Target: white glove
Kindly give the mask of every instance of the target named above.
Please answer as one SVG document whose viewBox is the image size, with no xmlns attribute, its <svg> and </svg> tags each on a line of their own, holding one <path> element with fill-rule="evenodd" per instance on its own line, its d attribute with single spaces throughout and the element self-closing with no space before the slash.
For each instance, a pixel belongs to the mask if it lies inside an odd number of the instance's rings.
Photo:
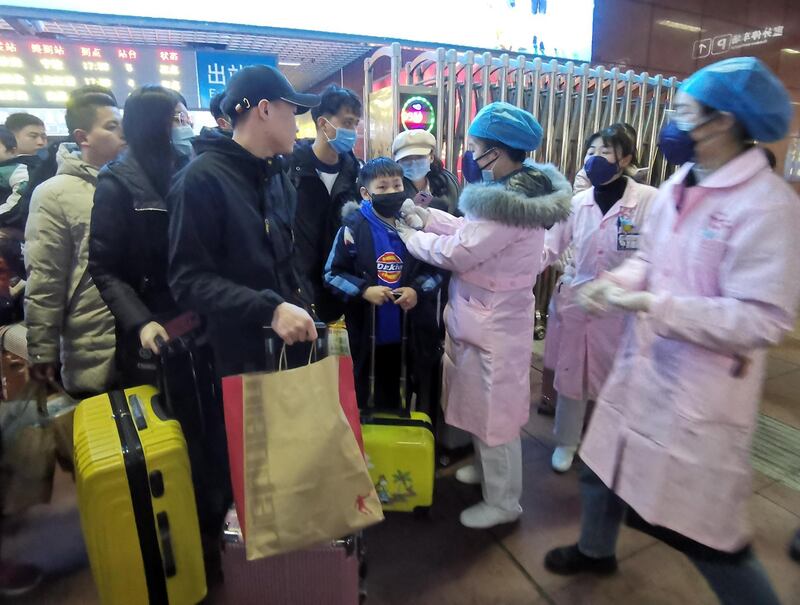
<svg viewBox="0 0 800 605">
<path fill-rule="evenodd" d="M 606 299 L 609 304 L 624 310 L 635 312 L 649 312 L 655 299 L 655 295 L 648 292 L 629 292 L 618 288 L 607 291 L 606 295 Z"/>
<path fill-rule="evenodd" d="M 625 291 L 613 283 L 605 279 L 597 279 L 586 284 L 577 292 L 577 302 L 584 310 L 591 314 L 601 314 L 608 311 L 608 304 L 607 296 L 610 291 L 618 290 L 623 293 Z"/>
<path fill-rule="evenodd" d="M 553 265 L 556 270 L 563 273 L 567 271 L 568 267 L 574 264 L 574 255 L 573 251 L 574 249 L 571 244 L 562 254 L 558 259 Z M 573 268 L 573 276 L 574 274 L 574 266 Z"/>
<path fill-rule="evenodd" d="M 400 211 L 400 215 L 403 219 L 406 225 L 416 230 L 422 230 L 427 222 L 430 215 L 430 212 L 425 208 L 416 205 L 413 200 L 407 199 L 403 204 Z"/>
<path fill-rule="evenodd" d="M 407 245 L 408 242 L 415 233 L 418 231 L 408 225 L 403 221 L 397 219 L 395 225 L 397 232 L 403 243 Z"/>
</svg>

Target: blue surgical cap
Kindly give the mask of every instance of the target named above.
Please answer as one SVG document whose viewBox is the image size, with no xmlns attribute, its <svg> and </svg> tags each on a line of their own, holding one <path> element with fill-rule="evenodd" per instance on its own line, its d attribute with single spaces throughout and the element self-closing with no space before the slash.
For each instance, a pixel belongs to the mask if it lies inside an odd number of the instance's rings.
<svg viewBox="0 0 800 605">
<path fill-rule="evenodd" d="M 532 151 L 538 148 L 541 142 L 543 134 L 542 128 L 535 118 L 528 112 L 505 102 L 496 102 L 485 106 L 479 112 L 469 128 L 469 135 L 502 143 L 513 149 L 525 151 Z"/>
<path fill-rule="evenodd" d="M 759 141 L 768 142 L 779 140 L 785 136 L 789 129 L 793 112 L 789 95 L 782 83 L 759 59 L 752 57 L 738 57 L 724 60 L 702 68 L 687 79 L 679 89 L 701 103 L 716 110 L 729 112 L 735 116 L 738 122 L 744 126 L 751 137 Z"/>
</svg>

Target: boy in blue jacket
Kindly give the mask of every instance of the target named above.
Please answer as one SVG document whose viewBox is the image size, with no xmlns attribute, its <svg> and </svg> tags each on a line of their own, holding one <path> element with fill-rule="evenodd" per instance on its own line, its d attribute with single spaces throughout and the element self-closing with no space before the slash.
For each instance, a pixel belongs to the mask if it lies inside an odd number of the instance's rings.
<svg viewBox="0 0 800 605">
<path fill-rule="evenodd" d="M 395 222 L 405 198 L 402 167 L 391 159 L 377 158 L 363 165 L 359 178 L 362 204 L 348 204 L 342 209 L 343 220 L 325 267 L 324 279 L 326 287 L 346 302 L 345 316 L 354 368 L 354 376 L 359 407 L 364 409 L 368 406 L 372 319 L 375 305 L 375 407 L 384 409 L 400 407 L 399 391 L 403 311 L 407 312 L 410 357 L 408 366 L 411 370 L 409 377 L 413 386 L 421 368 L 438 360 L 439 350 L 436 327 L 438 291 L 443 277 L 439 271 L 415 259 L 408 253 L 395 228 Z"/>
</svg>

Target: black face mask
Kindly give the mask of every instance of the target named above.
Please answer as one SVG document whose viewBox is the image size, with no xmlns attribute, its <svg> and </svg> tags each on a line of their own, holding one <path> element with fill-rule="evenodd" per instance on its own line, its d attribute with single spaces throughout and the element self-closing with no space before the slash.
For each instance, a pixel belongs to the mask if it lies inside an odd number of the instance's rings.
<svg viewBox="0 0 800 605">
<path fill-rule="evenodd" d="M 399 212 L 407 197 L 405 190 L 400 192 L 381 194 L 372 194 L 371 199 L 374 210 L 379 214 L 387 218 L 396 216 Z"/>
</svg>

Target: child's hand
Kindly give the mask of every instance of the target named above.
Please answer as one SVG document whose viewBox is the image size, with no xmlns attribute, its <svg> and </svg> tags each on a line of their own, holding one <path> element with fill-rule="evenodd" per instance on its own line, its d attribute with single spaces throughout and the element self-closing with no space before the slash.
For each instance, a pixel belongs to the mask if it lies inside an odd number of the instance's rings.
<svg viewBox="0 0 800 605">
<path fill-rule="evenodd" d="M 366 289 L 363 294 L 363 298 L 370 303 L 377 306 L 380 306 L 393 299 L 392 291 L 389 287 L 381 286 L 373 286 Z"/>
<path fill-rule="evenodd" d="M 418 299 L 417 293 L 413 288 L 407 287 L 404 287 L 393 290 L 394 293 L 400 294 L 400 297 L 395 300 L 395 304 L 400 306 L 405 311 L 409 311 L 417 305 Z"/>
</svg>

